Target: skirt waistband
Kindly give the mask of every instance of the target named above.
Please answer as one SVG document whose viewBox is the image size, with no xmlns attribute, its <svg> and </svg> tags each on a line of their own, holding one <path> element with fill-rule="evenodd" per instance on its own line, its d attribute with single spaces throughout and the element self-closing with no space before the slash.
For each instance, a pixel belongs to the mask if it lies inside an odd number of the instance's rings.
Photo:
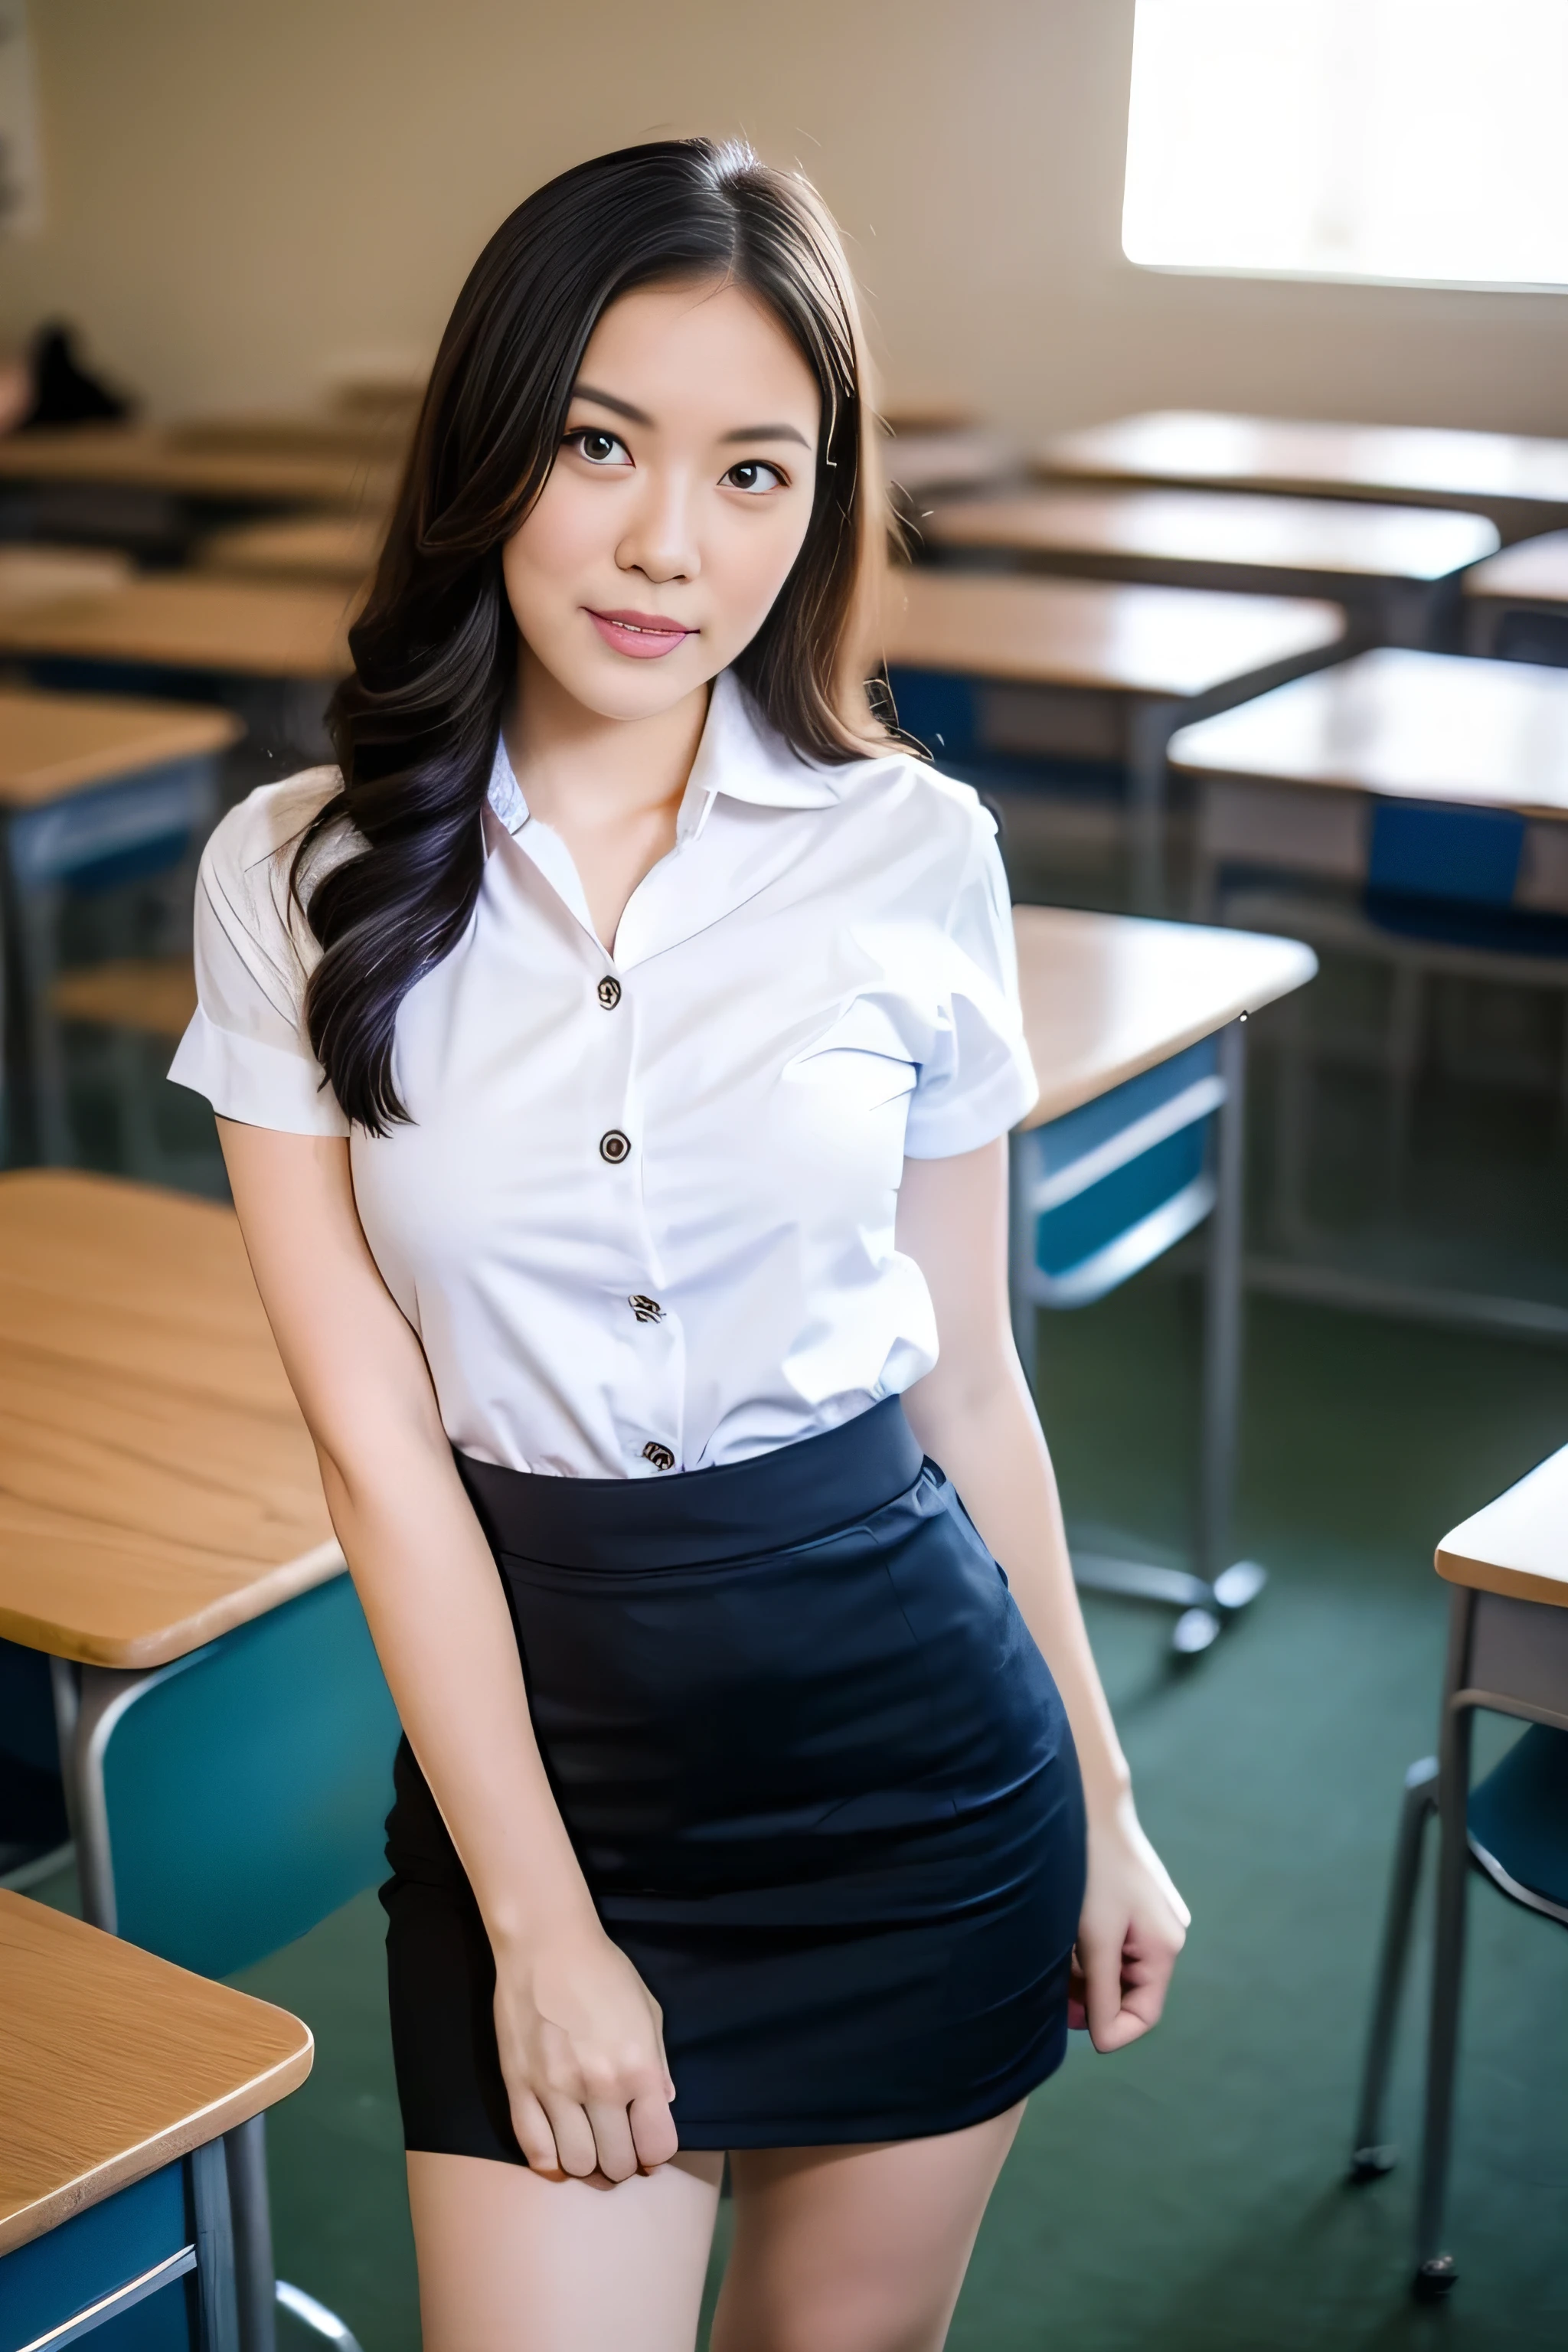
<svg viewBox="0 0 1568 2352">
<path fill-rule="evenodd" d="M 460 1476 L 493 1551 L 563 1568 L 621 1570 L 708 1565 L 809 1543 L 889 1504 L 909 1490 L 920 1475 L 924 1456 L 896 1395 L 831 1430 L 735 1464 L 657 1478 L 577 1479 L 520 1472 L 454 1454 Z"/>
</svg>

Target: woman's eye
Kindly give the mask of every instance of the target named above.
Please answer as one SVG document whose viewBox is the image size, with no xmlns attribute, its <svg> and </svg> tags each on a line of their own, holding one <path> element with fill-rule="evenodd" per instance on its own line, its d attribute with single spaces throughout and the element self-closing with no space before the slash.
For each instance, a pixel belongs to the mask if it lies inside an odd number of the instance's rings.
<svg viewBox="0 0 1568 2352">
<path fill-rule="evenodd" d="M 779 468 L 764 461 L 742 461 L 731 468 L 722 478 L 727 486 L 747 492 L 761 492 L 784 485 L 786 478 Z"/>
<path fill-rule="evenodd" d="M 618 436 L 602 428 L 579 428 L 565 436 L 569 445 L 575 446 L 580 456 L 590 465 L 604 467 L 631 463 L 629 453 Z"/>
</svg>

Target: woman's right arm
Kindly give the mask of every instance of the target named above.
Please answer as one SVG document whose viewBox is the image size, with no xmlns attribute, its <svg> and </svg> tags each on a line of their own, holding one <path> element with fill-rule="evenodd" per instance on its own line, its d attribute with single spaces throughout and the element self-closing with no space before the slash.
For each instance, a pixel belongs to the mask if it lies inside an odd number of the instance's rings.
<svg viewBox="0 0 1568 2352">
<path fill-rule="evenodd" d="M 514 2127 L 531 2167 L 618 2179 L 668 2159 L 677 2147 L 658 2009 L 629 1962 L 604 1933 L 551 1790 L 531 1728 L 512 1624 L 495 1565 L 454 1465 L 421 1347 L 383 1282 L 358 1223 L 346 1141 L 217 1120 L 241 1232 L 282 1360 L 317 1448 L 326 1500 L 402 1721 L 473 1887 L 497 1962 L 496 2026 Z"/>
</svg>

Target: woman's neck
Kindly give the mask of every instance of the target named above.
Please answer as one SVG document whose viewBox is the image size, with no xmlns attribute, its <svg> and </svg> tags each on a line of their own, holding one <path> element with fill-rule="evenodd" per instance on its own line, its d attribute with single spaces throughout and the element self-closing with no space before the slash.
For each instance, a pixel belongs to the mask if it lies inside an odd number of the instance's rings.
<svg viewBox="0 0 1568 2352">
<path fill-rule="evenodd" d="M 590 711 L 566 692 L 524 646 L 521 653 L 518 693 L 503 729 L 507 751 L 531 815 L 549 824 L 564 840 L 576 866 L 599 938 L 610 947 L 626 905 L 641 878 L 675 845 L 677 818 L 707 715 L 708 689 L 699 689 L 668 710 L 646 719 L 618 719 Z"/>
</svg>

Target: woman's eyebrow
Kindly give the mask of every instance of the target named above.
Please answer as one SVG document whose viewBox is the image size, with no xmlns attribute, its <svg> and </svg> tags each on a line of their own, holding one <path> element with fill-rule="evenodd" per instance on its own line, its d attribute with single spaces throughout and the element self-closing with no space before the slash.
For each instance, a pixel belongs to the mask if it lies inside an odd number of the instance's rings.
<svg viewBox="0 0 1568 2352">
<path fill-rule="evenodd" d="M 578 383 L 574 388 L 573 398 L 589 402 L 605 408 L 629 421 L 643 426 L 651 426 L 654 421 L 648 415 L 632 404 L 584 383 Z"/>
<path fill-rule="evenodd" d="M 763 440 L 790 440 L 807 449 L 811 446 L 805 436 L 793 425 L 774 422 L 741 428 L 721 435 L 721 441 L 726 445 Z"/>
<path fill-rule="evenodd" d="M 731 430 L 719 437 L 725 446 L 765 440 L 787 440 L 809 449 L 810 442 L 795 426 L 784 422 L 772 422 Z M 584 383 L 579 383 L 574 387 L 573 398 L 599 405 L 637 425 L 651 427 L 654 421 L 648 415 L 633 404 Z"/>
</svg>

